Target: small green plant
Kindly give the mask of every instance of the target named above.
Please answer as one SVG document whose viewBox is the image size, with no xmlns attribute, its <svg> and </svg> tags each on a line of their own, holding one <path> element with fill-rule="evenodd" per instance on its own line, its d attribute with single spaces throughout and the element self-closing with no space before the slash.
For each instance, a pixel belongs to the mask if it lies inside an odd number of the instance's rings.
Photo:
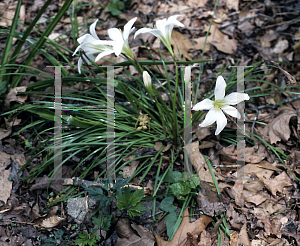
<svg viewBox="0 0 300 246">
<path fill-rule="evenodd" d="M 111 225 L 111 221 L 112 215 L 104 215 L 101 211 L 98 217 L 99 218 L 93 218 L 93 224 L 98 226 L 96 227 L 98 228 L 92 229 L 89 231 L 92 233 L 98 230 L 101 232 L 102 230 L 107 231 L 109 231 Z M 98 241 L 100 241 L 105 238 L 101 235 L 96 237 Z"/>
<path fill-rule="evenodd" d="M 83 246 L 87 245 L 92 246 L 96 245 L 97 241 L 97 238 L 95 234 L 90 234 L 90 235 L 85 231 L 82 232 L 84 233 L 79 233 L 78 236 L 80 237 L 75 240 L 75 245 L 79 245 Z"/>
<path fill-rule="evenodd" d="M 111 14 L 115 16 L 120 15 L 121 15 L 123 10 L 124 10 L 130 5 L 131 1 L 132 0 L 119 1 L 121 0 L 112 0 L 107 6 L 107 7 L 111 13 Z"/>
<path fill-rule="evenodd" d="M 124 193 L 118 197 L 117 198 L 118 203 L 117 205 L 118 209 L 122 210 L 125 209 L 130 217 L 140 216 L 142 214 L 141 212 L 147 209 L 141 204 L 140 203 L 143 197 L 144 189 L 139 189 L 131 193 L 130 188 L 129 186 L 128 186 L 124 188 Z"/>
<path fill-rule="evenodd" d="M 75 244 L 78 245 L 83 245 L 81 246 L 88 245 L 90 246 L 97 245 L 98 242 L 102 242 L 104 238 L 101 234 L 101 236 L 97 236 L 94 234 L 93 233 L 98 230 L 103 231 L 101 230 L 108 231 L 111 225 L 111 220 L 112 216 L 110 215 L 104 215 L 101 211 L 98 217 L 99 218 L 93 218 L 93 224 L 98 226 L 96 227 L 98 228 L 90 229 L 89 232 L 83 231 L 83 233 L 79 233 L 77 239 L 76 237 Z"/>
<path fill-rule="evenodd" d="M 50 237 L 45 239 L 44 242 L 46 242 L 42 245 L 47 246 L 70 246 L 71 244 L 66 241 L 67 237 L 66 235 L 63 239 L 63 234 L 64 234 L 63 230 L 57 230 L 59 231 L 54 231 L 52 235 L 50 235 Z"/>
<path fill-rule="evenodd" d="M 185 172 L 182 173 L 177 171 L 169 171 L 164 178 L 165 182 L 169 183 L 168 187 L 173 195 L 173 196 L 169 196 L 163 199 L 160 203 L 159 208 L 167 213 L 166 220 L 167 235 L 170 238 L 174 232 L 174 228 L 177 221 L 179 217 L 177 211 L 176 207 L 174 204 L 174 197 L 175 197 L 180 201 L 186 200 L 185 196 L 191 194 L 197 194 L 196 189 L 200 184 L 200 180 L 198 174 L 189 174 Z"/>
<path fill-rule="evenodd" d="M 168 237 L 170 237 L 174 229 L 175 223 L 176 223 L 178 219 L 178 215 L 176 210 L 176 206 L 173 204 L 174 200 L 174 198 L 173 196 L 169 196 L 165 198 L 164 198 L 158 207 L 162 210 L 168 213 L 168 214 L 166 217 L 166 223 L 167 233 Z"/>
<path fill-rule="evenodd" d="M 178 200 L 182 200 L 187 194 L 190 194 L 194 192 L 196 188 L 200 185 L 200 180 L 198 175 L 197 174 L 193 174 L 189 175 L 188 173 L 182 173 L 175 171 L 169 171 L 166 176 L 165 175 L 164 181 L 170 183 L 168 187 L 172 193 Z"/>
</svg>

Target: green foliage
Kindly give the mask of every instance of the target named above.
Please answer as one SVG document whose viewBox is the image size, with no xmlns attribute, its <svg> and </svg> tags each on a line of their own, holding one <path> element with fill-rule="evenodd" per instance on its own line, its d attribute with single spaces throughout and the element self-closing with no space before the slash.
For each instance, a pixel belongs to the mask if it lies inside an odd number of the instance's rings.
<svg viewBox="0 0 300 246">
<path fill-rule="evenodd" d="M 111 225 L 111 221 L 112 215 L 104 215 L 101 211 L 98 217 L 99 218 L 93 218 L 93 223 L 98 226 L 98 229 L 101 230 L 108 231 Z"/>
<path fill-rule="evenodd" d="M 75 240 L 75 245 L 79 245 L 83 246 L 87 245 L 92 246 L 96 245 L 97 241 L 96 235 L 92 234 L 91 233 L 89 237 L 89 234 L 85 231 L 82 232 L 84 233 L 79 233 L 78 236 L 80 237 Z"/>
<path fill-rule="evenodd" d="M 191 193 L 193 189 L 196 189 L 200 184 L 200 180 L 198 175 L 194 174 L 182 173 L 175 171 L 169 171 L 166 176 L 165 175 L 164 181 L 170 183 L 169 187 L 172 193 L 176 198 L 180 200 L 184 199 L 184 196 Z"/>
<path fill-rule="evenodd" d="M 174 201 L 174 197 L 170 196 L 165 198 L 164 198 L 158 207 L 162 210 L 169 213 L 166 218 L 166 223 L 167 233 L 168 237 L 170 237 L 174 229 L 174 227 L 178 219 L 178 215 L 176 211 L 176 208 L 173 203 Z"/>
<path fill-rule="evenodd" d="M 47 246 L 70 246 L 71 244 L 65 241 L 63 237 L 64 232 L 62 231 L 64 230 L 59 229 L 58 231 L 54 231 L 52 237 L 50 235 L 50 237 L 45 239 L 44 242 L 46 242 L 42 245 Z"/>
<path fill-rule="evenodd" d="M 131 2 L 131 0 L 126 0 L 122 1 L 118 0 L 111 0 L 111 1 L 107 6 L 107 7 L 111 13 L 111 14 L 115 16 L 120 15 L 121 15 L 123 10 L 125 10 L 125 8 L 129 6 Z"/>
<path fill-rule="evenodd" d="M 121 194 L 121 187 L 124 187 L 126 184 L 128 180 L 129 179 L 121 179 L 123 180 L 119 180 L 116 184 L 111 185 L 113 184 L 107 181 L 108 180 L 103 181 L 103 185 L 102 188 L 98 187 L 87 186 L 83 185 L 82 186 L 89 194 L 89 195 L 95 199 L 100 201 L 100 207 L 107 206 L 109 206 L 116 196 L 120 196 Z M 106 193 L 105 195 L 103 191 L 103 189 Z"/>
<path fill-rule="evenodd" d="M 130 187 L 128 186 L 124 188 L 124 193 L 118 197 L 117 198 L 118 203 L 117 205 L 118 209 L 122 210 L 125 209 L 130 217 L 133 217 L 141 215 L 141 211 L 143 211 L 147 209 L 141 204 L 140 203 L 143 197 L 144 189 L 140 189 L 135 191 L 132 193 L 130 191 Z"/>
</svg>

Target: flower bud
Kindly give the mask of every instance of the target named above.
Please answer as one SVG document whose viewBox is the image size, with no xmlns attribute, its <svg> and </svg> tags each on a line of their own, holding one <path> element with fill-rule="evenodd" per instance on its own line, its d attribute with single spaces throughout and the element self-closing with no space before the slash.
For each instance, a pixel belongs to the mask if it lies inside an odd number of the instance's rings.
<svg viewBox="0 0 300 246">
<path fill-rule="evenodd" d="M 144 71 L 143 74 L 143 79 L 145 86 L 150 94 L 153 96 L 154 96 L 153 90 L 152 89 L 152 85 L 151 78 L 148 72 L 146 71 Z"/>
</svg>

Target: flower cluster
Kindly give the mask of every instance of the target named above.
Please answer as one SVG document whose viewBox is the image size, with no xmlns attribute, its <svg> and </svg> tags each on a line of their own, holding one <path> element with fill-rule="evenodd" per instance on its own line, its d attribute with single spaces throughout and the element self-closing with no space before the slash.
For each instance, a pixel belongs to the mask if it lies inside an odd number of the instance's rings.
<svg viewBox="0 0 300 246">
<path fill-rule="evenodd" d="M 135 58 L 129 46 L 128 42 L 128 38 L 131 33 L 136 27 L 132 27 L 135 22 L 137 18 L 137 16 L 129 21 L 124 27 L 123 32 L 119 29 L 113 28 L 108 29 L 108 34 L 111 40 L 100 40 L 97 35 L 95 29 L 98 19 L 90 26 L 90 34 L 86 34 L 77 39 L 79 45 L 74 52 L 73 57 L 79 50 L 83 50 L 86 56 L 83 56 L 86 62 L 90 64 L 90 60 L 96 62 L 105 56 L 113 53 L 118 57 L 121 53 L 130 57 Z M 172 55 L 174 56 L 171 45 L 171 35 L 174 25 L 177 25 L 181 27 L 185 26 L 176 19 L 180 16 L 179 15 L 175 15 L 168 18 L 169 19 L 157 20 L 156 23 L 156 28 L 142 28 L 136 32 L 134 38 L 138 35 L 144 33 L 150 33 L 154 35 L 162 41 Z M 78 65 L 78 70 L 81 74 L 81 67 L 83 62 L 82 58 L 79 58 Z"/>
<path fill-rule="evenodd" d="M 215 135 L 218 135 L 225 127 L 227 123 L 226 117 L 222 111 L 231 116 L 240 119 L 241 116 L 237 109 L 229 105 L 235 105 L 239 103 L 244 100 L 250 100 L 249 94 L 243 93 L 234 92 L 226 96 L 225 97 L 226 82 L 222 76 L 218 76 L 216 83 L 214 94 L 215 94 L 215 102 L 209 99 L 205 99 L 194 106 L 192 110 L 209 110 L 204 121 L 198 126 L 205 127 L 217 122 L 217 127 Z"/>
</svg>

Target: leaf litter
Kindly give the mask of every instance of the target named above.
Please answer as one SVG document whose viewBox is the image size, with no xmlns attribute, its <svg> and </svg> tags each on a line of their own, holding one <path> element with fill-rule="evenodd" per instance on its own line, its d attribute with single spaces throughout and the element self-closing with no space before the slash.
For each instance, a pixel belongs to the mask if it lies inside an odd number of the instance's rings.
<svg viewBox="0 0 300 246">
<path fill-rule="evenodd" d="M 157 245 L 216 245 L 215 237 L 218 223 L 214 229 L 211 222 L 214 216 L 226 211 L 225 217 L 231 232 L 229 239 L 223 236 L 223 245 L 282 245 L 300 244 L 299 199 L 300 154 L 296 147 L 299 142 L 299 111 L 291 103 L 298 103 L 300 99 L 286 104 L 287 108 L 259 108 L 257 116 L 246 109 L 246 117 L 265 123 L 267 125 L 254 125 L 252 132 L 260 136 L 270 145 L 279 148 L 283 145 L 290 158 L 284 165 L 278 164 L 276 156 L 266 147 L 261 144 L 246 148 L 245 155 L 246 164 L 244 172 L 246 180 L 237 180 L 236 175 L 236 168 L 229 165 L 236 162 L 236 149 L 234 145 L 227 145 L 211 139 L 212 127 L 196 128 L 197 140 L 186 148 L 194 169 L 201 179 L 201 190 L 198 194 L 198 209 L 205 214 L 193 222 L 190 222 L 188 208 L 184 212 L 181 224 L 171 241 L 166 241 L 165 222 L 155 224 L 160 230 L 154 233 L 141 223 L 126 221 L 119 222 L 130 227 L 130 233 L 118 238 L 119 245 L 154 245 L 156 240 Z M 226 66 L 233 65 L 229 58 L 229 54 L 234 62 L 241 59 L 243 64 L 249 58 L 252 63 L 261 59 L 271 59 L 292 62 L 292 68 L 282 64 L 281 73 L 273 71 L 269 82 L 299 85 L 300 52 L 299 37 L 299 26 L 295 25 L 297 19 L 292 12 L 290 16 L 279 13 L 274 1 L 248 3 L 228 0 L 222 1 L 216 11 L 216 17 L 208 37 L 204 52 L 213 61 L 204 72 L 204 81 L 212 72 L 217 73 L 215 67 L 224 60 Z M 11 245 L 21 245 L 23 240 L 32 243 L 39 236 L 43 236 L 41 228 L 69 228 L 74 221 L 69 217 L 57 216 L 59 210 L 63 214 L 63 206 L 50 209 L 46 206 L 48 183 L 42 179 L 31 181 L 29 190 L 20 185 L 17 171 L 24 163 L 24 151 L 12 154 L 9 149 L 1 147 L 0 153 L 1 173 L 0 178 L 1 188 L 0 200 L 2 201 L 0 227 L 0 242 L 5 246 L 10 239 Z M 139 12 L 148 20 L 155 22 L 156 18 L 149 13 L 164 14 L 179 11 L 186 16 L 184 22 L 187 28 L 183 33 L 173 32 L 172 46 L 180 48 L 182 59 L 194 60 L 199 58 L 203 49 L 206 32 L 213 13 L 210 1 L 190 1 L 164 2 L 154 5 L 148 1 L 132 1 L 132 11 Z M 100 35 L 108 35 L 103 31 L 108 28 L 127 21 L 132 13 L 114 17 L 100 8 L 87 9 L 87 17 L 90 22 L 94 21 L 94 16 L 100 16 L 104 22 L 97 27 Z M 22 7 L 21 21 L 30 22 L 42 4 L 40 0 L 32 3 L 27 2 Z M 2 118 L 1 142 L 17 137 L 11 135 L 15 126 L 23 122 L 18 119 L 14 121 Z M 18 95 L 17 90 L 25 92 L 26 86 L 12 89 L 5 99 L 6 106 L 10 107 L 15 103 L 22 103 L 29 99 L 25 96 Z M 221 191 L 222 197 L 217 194 L 207 163 L 202 153 L 207 149 L 216 160 L 213 170 Z M 0 26 L 10 26 L 10 19 L 13 17 L 16 1 L 7 6 L 6 0 L 0 4 L 1 9 L 8 8 L 0 22 Z M 70 18 L 66 17 L 57 27 L 51 38 L 56 38 L 66 28 L 70 28 Z M 124 178 L 129 177 L 140 165 L 139 161 L 132 161 L 129 166 L 123 167 Z M 159 52 L 167 54 L 158 42 L 152 48 L 156 59 L 160 59 Z M 137 57 L 149 58 L 145 48 L 133 49 Z M 60 7 L 60 3 L 51 5 L 45 17 L 49 16 Z M 263 105 L 272 102 L 261 95 L 255 103 Z M 37 67 L 45 59 L 40 57 L 33 62 L 33 67 Z M 155 43 L 155 38 L 149 36 L 149 38 L 143 37 L 147 44 Z M 62 189 L 51 184 L 51 190 L 58 194 Z M 42 156 L 39 156 L 32 165 L 38 165 Z M 83 16 L 78 16 L 79 24 L 83 24 Z M 22 175 L 28 175 L 29 168 L 25 168 Z M 286 95 L 279 95 L 278 100 L 286 99 Z M 280 1 L 281 11 L 287 11 L 284 7 Z M 48 210 L 43 217 L 40 213 L 44 210 Z M 12 189 L 17 183 L 17 192 Z M 43 28 L 43 24 L 39 23 L 39 28 Z M 277 102 L 273 99 L 272 106 Z M 14 227 L 10 223 L 17 223 Z M 250 131 L 251 126 L 246 125 Z M 142 19 L 138 24 L 143 24 Z M 12 181 L 8 180 L 11 175 Z M 110 58 L 117 61 L 115 57 Z M 17 148 L 15 144 L 12 149 Z M 261 85 L 258 81 L 257 86 Z"/>
</svg>

